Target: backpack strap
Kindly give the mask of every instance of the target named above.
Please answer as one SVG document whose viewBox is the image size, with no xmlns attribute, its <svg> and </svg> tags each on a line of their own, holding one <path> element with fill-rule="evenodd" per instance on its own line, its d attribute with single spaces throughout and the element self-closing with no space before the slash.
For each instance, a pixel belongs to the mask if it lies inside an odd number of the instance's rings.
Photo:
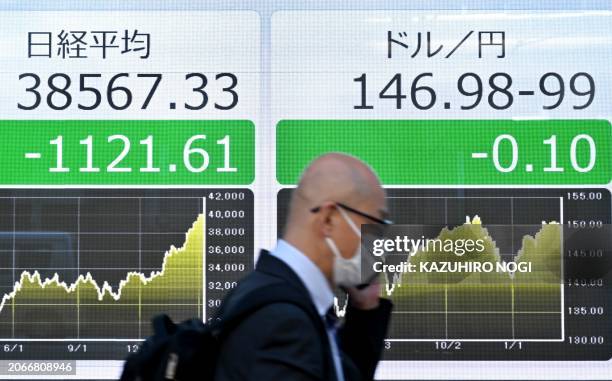
<svg viewBox="0 0 612 381">
<path fill-rule="evenodd" d="M 162 314 L 155 316 L 152 320 L 152 325 L 154 334 L 159 336 L 160 338 L 164 338 L 169 336 L 175 333 L 177 329 L 176 325 L 167 314 Z"/>
</svg>

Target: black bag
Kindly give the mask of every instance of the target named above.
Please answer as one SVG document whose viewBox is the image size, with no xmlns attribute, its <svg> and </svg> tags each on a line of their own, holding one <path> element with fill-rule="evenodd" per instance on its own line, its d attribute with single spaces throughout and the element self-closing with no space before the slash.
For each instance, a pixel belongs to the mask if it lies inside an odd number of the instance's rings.
<svg viewBox="0 0 612 381">
<path fill-rule="evenodd" d="M 174 380 L 180 381 L 199 380 L 213 380 L 222 338 L 233 326 L 258 309 L 272 303 L 291 303 L 300 307 L 310 315 L 316 314 L 316 310 L 291 288 L 270 285 L 252 291 L 239 305 L 233 313 L 222 320 L 217 319 L 207 324 L 196 318 L 176 324 L 166 315 L 159 315 L 152 319 L 153 335 L 145 340 L 138 352 L 130 355 L 126 360 L 120 381 L 151 381 Z"/>
</svg>

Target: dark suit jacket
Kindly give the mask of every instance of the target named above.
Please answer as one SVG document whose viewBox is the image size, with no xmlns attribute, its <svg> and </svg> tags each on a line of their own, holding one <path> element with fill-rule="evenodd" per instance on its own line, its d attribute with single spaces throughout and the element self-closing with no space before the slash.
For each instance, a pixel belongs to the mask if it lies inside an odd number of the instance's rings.
<svg viewBox="0 0 612 381">
<path fill-rule="evenodd" d="M 222 319 L 243 303 L 253 289 L 264 286 L 291 287 L 298 291 L 311 309 L 309 313 L 299 306 L 286 302 L 269 304 L 253 312 L 224 334 L 216 371 L 215 380 L 337 380 L 328 338 L 323 321 L 319 316 L 307 290 L 297 275 L 285 263 L 262 250 L 255 270 L 244 279 L 240 283 L 225 300 L 218 316 Z M 362 380 L 372 380 L 380 355 L 392 307 L 390 301 L 382 298 L 378 309 L 363 311 L 348 307 L 345 322 L 338 335 L 342 358 L 345 381 Z"/>
</svg>

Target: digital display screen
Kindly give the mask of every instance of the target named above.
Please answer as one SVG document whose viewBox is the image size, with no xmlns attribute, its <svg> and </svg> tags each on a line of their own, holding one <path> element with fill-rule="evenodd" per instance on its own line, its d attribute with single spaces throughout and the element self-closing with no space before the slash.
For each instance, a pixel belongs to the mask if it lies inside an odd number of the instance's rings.
<svg viewBox="0 0 612 381">
<path fill-rule="evenodd" d="M 29 1 L 0 3 L 0 344 L 0 379 L 119 379 L 126 357 L 139 351 L 152 332 L 151 318 L 165 312 L 176 322 L 195 317 L 211 322 L 226 296 L 255 266 L 260 250 L 274 248 L 286 225 L 291 195 L 308 163 L 327 152 L 343 152 L 366 162 L 380 178 L 393 224 L 375 249 L 387 254 L 381 295 L 395 304 L 375 378 L 382 380 L 612 380 L 612 70 L 612 7 L 605 1 L 512 2 L 496 1 L 258 1 L 146 2 Z M 482 257 L 473 261 L 463 247 L 442 248 L 443 242 L 467 242 L 482 244 Z M 426 265 L 433 251 L 447 254 L 448 270 Z M 342 318 L 349 302 L 343 293 L 336 293 L 336 314 Z M 401 237 L 422 238 L 410 251 Z"/>
</svg>

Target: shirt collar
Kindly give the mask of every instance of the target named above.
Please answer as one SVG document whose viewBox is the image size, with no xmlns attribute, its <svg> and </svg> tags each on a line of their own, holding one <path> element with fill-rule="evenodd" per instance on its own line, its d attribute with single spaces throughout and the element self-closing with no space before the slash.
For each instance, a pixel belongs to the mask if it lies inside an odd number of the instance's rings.
<svg viewBox="0 0 612 381">
<path fill-rule="evenodd" d="M 270 254 L 279 259 L 289 266 L 296 274 L 300 279 L 308 291 L 315 306 L 318 312 L 321 316 L 325 316 L 330 307 L 333 305 L 334 295 L 327 280 L 319 268 L 305 255 L 292 245 L 282 239 L 278 241 L 276 248 Z"/>
</svg>

